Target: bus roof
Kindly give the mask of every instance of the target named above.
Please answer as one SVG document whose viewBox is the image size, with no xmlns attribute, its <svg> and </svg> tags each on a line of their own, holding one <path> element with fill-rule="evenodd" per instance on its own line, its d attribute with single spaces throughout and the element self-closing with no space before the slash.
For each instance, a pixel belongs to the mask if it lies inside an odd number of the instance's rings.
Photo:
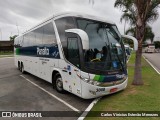
<svg viewBox="0 0 160 120">
<path fill-rule="evenodd" d="M 115 24 L 113 22 L 106 20 L 106 18 L 98 16 L 92 15 L 91 15 L 84 13 L 73 12 L 71 13 L 64 13 L 55 15 L 54 18 L 57 19 L 63 17 L 71 16 L 78 17 L 91 19 L 104 22 L 111 24 Z"/>
<path fill-rule="evenodd" d="M 53 19 L 54 20 L 65 17 L 69 17 L 70 16 L 75 17 L 79 17 L 89 19 L 100 21 L 111 24 L 116 24 L 110 21 L 107 21 L 106 18 L 92 15 L 87 14 L 83 13 L 73 12 L 67 12 L 65 13 L 57 14 L 50 17 L 41 22 L 33 27 L 27 30 L 25 31 L 27 32 L 25 32 L 18 36 L 18 37 L 27 33 L 30 31 L 31 31 L 37 27 L 48 21 Z"/>
</svg>

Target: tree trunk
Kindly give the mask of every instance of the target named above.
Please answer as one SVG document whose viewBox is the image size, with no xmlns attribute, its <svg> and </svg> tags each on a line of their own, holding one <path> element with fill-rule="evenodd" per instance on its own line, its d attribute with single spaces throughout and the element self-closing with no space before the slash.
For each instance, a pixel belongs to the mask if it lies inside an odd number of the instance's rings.
<svg viewBox="0 0 160 120">
<path fill-rule="evenodd" d="M 134 85 L 143 85 L 142 74 L 141 66 L 142 68 L 141 64 L 142 50 L 142 45 L 143 44 L 139 43 L 137 52 L 136 53 L 135 67 L 134 78 L 133 82 L 131 83 Z"/>
<path fill-rule="evenodd" d="M 142 24 L 142 21 L 140 17 L 138 16 L 139 17 L 137 22 L 136 31 L 136 37 L 138 41 L 138 50 L 136 52 L 135 68 L 134 75 L 134 79 L 132 83 L 134 85 L 142 85 L 144 84 L 142 78 L 142 70 L 141 66 L 142 68 L 141 64 L 142 50 L 142 42 L 144 38 L 145 29 L 145 25 Z"/>
</svg>

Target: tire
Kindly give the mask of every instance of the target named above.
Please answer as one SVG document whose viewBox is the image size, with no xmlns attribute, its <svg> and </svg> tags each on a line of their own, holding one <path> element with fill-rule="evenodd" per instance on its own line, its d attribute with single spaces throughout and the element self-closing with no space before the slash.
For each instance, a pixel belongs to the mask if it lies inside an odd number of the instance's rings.
<svg viewBox="0 0 160 120">
<path fill-rule="evenodd" d="M 21 70 L 21 67 L 19 61 L 18 63 L 18 70 L 22 71 Z"/>
<path fill-rule="evenodd" d="M 23 63 L 21 63 L 21 71 L 23 75 L 25 72 Z"/>
<path fill-rule="evenodd" d="M 62 93 L 64 93 L 63 84 L 62 78 L 58 72 L 54 77 L 54 84 L 55 82 L 54 86 L 57 92 Z"/>
</svg>

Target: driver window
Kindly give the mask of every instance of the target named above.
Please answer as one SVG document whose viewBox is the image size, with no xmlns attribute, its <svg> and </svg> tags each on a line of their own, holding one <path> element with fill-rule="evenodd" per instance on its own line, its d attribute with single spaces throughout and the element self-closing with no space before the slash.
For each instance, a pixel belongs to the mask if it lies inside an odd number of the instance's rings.
<svg viewBox="0 0 160 120">
<path fill-rule="evenodd" d="M 78 42 L 78 38 L 74 37 L 75 38 L 71 37 L 73 38 L 68 38 L 67 43 L 68 43 L 67 47 L 68 45 L 67 49 L 68 47 L 68 55 L 67 53 L 68 57 L 67 55 L 68 61 L 69 61 L 74 65 L 77 67 L 80 67 L 80 62 L 79 51 Z"/>
</svg>

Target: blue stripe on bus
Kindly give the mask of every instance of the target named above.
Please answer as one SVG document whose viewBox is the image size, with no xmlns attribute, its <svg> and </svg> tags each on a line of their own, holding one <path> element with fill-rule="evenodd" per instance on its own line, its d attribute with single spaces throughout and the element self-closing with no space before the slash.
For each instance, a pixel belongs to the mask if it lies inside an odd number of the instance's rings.
<svg viewBox="0 0 160 120">
<path fill-rule="evenodd" d="M 36 46 L 22 47 L 18 48 L 17 47 L 18 51 L 17 55 L 22 55 L 26 56 L 39 57 L 51 58 L 60 59 L 60 57 L 58 47 L 57 45 L 42 45 L 40 46 Z"/>
</svg>

